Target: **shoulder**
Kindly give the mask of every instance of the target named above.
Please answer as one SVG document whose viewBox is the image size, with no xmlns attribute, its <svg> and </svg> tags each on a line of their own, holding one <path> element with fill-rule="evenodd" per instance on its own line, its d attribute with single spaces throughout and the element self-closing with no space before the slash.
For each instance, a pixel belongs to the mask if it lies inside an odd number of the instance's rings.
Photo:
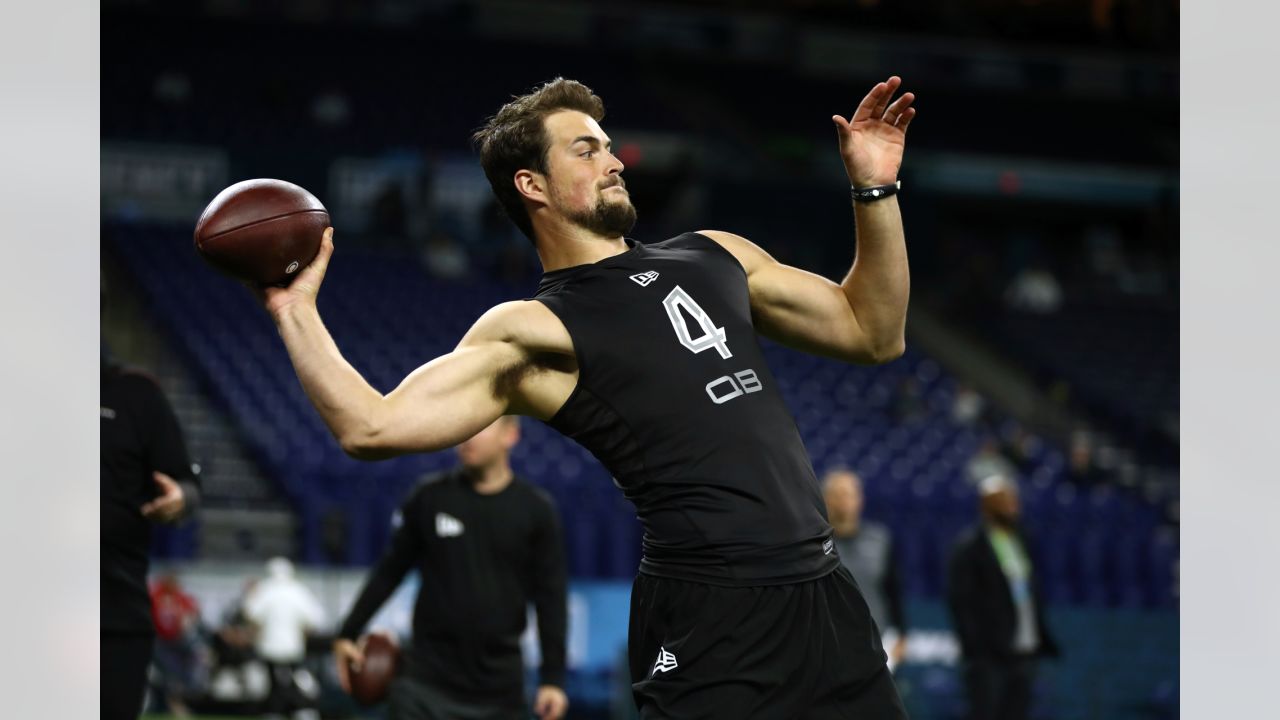
<svg viewBox="0 0 1280 720">
<path fill-rule="evenodd" d="M 701 230 L 694 234 L 707 238 L 734 257 L 748 275 L 766 264 L 776 262 L 769 254 L 757 245 L 744 237 L 730 232 L 715 230 Z"/>
<path fill-rule="evenodd" d="M 518 475 L 514 485 L 520 489 L 522 501 L 527 503 L 535 514 L 555 522 L 559 515 L 555 500 L 547 490 Z"/>
<path fill-rule="evenodd" d="M 420 492 L 437 492 L 446 491 L 450 488 L 459 486 L 463 483 L 461 466 L 456 466 L 451 468 L 426 474 L 419 481 L 417 485 Z"/>
<path fill-rule="evenodd" d="M 562 352 L 571 345 L 568 340 L 568 333 L 560 319 L 543 303 L 535 300 L 517 300 L 500 304 L 487 311 L 473 324 L 460 343 L 460 347 L 475 346 L 491 343 L 503 343 L 527 352 Z"/>
<path fill-rule="evenodd" d="M 423 475 L 413 486 L 405 498 L 408 503 L 420 501 L 447 490 L 449 486 L 456 483 L 455 473 L 451 471 L 441 471 Z"/>
<path fill-rule="evenodd" d="M 142 369 L 134 367 L 118 367 L 109 375 L 119 387 L 131 391 L 144 393 L 154 396 L 162 396 L 163 394 L 159 381 L 153 374 Z"/>
<path fill-rule="evenodd" d="M 520 475 L 516 475 L 513 485 L 517 488 L 522 495 L 540 509 L 554 509 L 555 503 L 550 493 L 542 487 L 533 483 L 525 477 Z"/>
<path fill-rule="evenodd" d="M 109 377 L 104 375 L 104 390 L 109 383 L 111 396 L 114 402 L 122 404 L 148 416 L 162 416 L 168 412 L 169 402 L 157 378 L 148 372 L 139 368 L 120 368 Z"/>
</svg>

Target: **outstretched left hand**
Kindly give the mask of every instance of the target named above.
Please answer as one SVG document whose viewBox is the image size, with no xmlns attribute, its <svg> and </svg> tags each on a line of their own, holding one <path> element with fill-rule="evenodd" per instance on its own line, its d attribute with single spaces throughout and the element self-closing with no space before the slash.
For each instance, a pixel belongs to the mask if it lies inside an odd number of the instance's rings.
<svg viewBox="0 0 1280 720">
<path fill-rule="evenodd" d="M 865 96 L 849 120 L 837 115 L 831 117 L 837 128 L 840 150 L 849 179 L 853 186 L 859 188 L 891 184 L 896 182 L 904 151 L 906 129 L 917 112 L 911 105 L 915 98 L 913 93 L 905 93 L 890 104 L 891 99 L 901 84 L 901 77 L 893 76 L 886 81 L 879 83 Z"/>
</svg>

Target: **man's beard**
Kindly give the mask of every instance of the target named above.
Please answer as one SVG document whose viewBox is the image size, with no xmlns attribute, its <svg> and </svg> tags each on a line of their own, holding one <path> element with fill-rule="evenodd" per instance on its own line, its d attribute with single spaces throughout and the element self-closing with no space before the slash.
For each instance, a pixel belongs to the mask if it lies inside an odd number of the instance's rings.
<svg viewBox="0 0 1280 720">
<path fill-rule="evenodd" d="M 606 202 L 605 197 L 600 197 L 594 207 L 586 211 L 568 213 L 567 218 L 575 224 L 593 233 L 606 237 L 620 237 L 630 232 L 637 220 L 637 213 L 629 198 L 621 202 Z"/>
</svg>

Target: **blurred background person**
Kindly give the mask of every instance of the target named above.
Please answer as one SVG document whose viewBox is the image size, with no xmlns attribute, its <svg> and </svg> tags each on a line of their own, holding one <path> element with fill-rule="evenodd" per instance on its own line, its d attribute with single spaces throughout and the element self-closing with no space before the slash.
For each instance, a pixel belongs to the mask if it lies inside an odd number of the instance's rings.
<svg viewBox="0 0 1280 720">
<path fill-rule="evenodd" d="M 1020 508 L 1017 486 L 1005 475 L 991 475 L 979 482 L 981 522 L 960 536 L 950 558 L 947 579 L 947 600 L 960 644 L 969 699 L 969 717 L 973 720 L 1026 720 L 1030 715 L 1038 658 L 1059 656 L 1058 647 L 1045 621 L 1044 606 L 1025 539 L 1019 526 Z"/>
<path fill-rule="evenodd" d="M 256 656 L 255 645 L 257 631 L 253 622 L 248 619 L 245 613 L 245 603 L 261 579 L 255 576 L 245 580 L 240 593 L 221 613 L 218 626 L 209 639 L 213 658 L 208 685 L 208 695 L 214 698 L 230 699 L 248 704 L 265 699 L 269 692 L 269 672 L 265 664 Z"/>
<path fill-rule="evenodd" d="M 270 674 L 270 689 L 265 709 L 269 715 L 289 716 L 296 713 L 305 714 L 318 689 L 315 681 L 301 665 L 305 659 L 308 635 L 319 630 L 324 620 L 323 609 L 313 592 L 296 577 L 293 564 L 286 558 L 276 557 L 266 562 L 267 576 L 256 585 L 245 600 L 244 614 L 256 627 L 255 649 L 260 658 L 267 663 Z"/>
<path fill-rule="evenodd" d="M 179 717 L 191 716 L 187 704 L 191 697 L 201 691 L 208 664 L 208 650 L 202 637 L 199 605 L 196 599 L 182 588 L 178 575 L 172 572 L 164 572 L 151 586 L 150 593 L 153 617 L 156 629 L 156 641 L 154 662 L 158 675 L 159 685 L 165 705 L 172 714 Z"/>
<path fill-rule="evenodd" d="M 984 434 L 981 444 L 978 449 L 968 461 L 965 468 L 969 481 L 976 487 L 983 479 L 996 475 L 1009 478 L 1016 477 L 1017 469 L 1013 462 L 1002 453 L 1001 446 L 998 438 L 993 432 L 989 431 Z"/>
<path fill-rule="evenodd" d="M 851 470 L 842 468 L 828 471 L 823 478 L 823 491 L 830 523 L 834 532 L 835 546 L 841 562 L 855 578 L 880 632 L 884 635 L 889 667 L 891 671 L 903 661 L 907 648 L 907 629 L 897 565 L 891 532 L 885 525 L 863 518 L 864 498 L 861 478 Z"/>
<path fill-rule="evenodd" d="M 118 720 L 137 717 L 143 706 L 147 668 L 153 655 L 155 628 L 147 582 L 152 523 L 176 523 L 196 508 L 200 488 L 178 422 L 161 388 L 150 375 L 114 364 L 104 351 L 101 361 L 100 411 L 101 429 L 101 466 L 100 489 L 101 523 L 101 707 L 103 719 Z"/>
<path fill-rule="evenodd" d="M 364 657 L 355 639 L 412 568 L 419 570 L 421 581 L 413 613 L 413 640 L 402 652 L 400 674 L 390 687 L 389 710 L 392 720 L 495 720 L 527 718 L 520 639 L 531 601 L 536 608 L 542 663 L 533 710 L 541 720 L 559 720 L 567 710 L 568 700 L 564 691 L 567 591 L 564 549 L 557 512 L 547 493 L 513 474 L 508 457 L 520 438 L 519 420 L 505 415 L 457 447 L 459 467 L 421 481 L 393 518 L 394 534 L 388 549 L 367 579 L 333 646 L 343 688 L 350 690 L 348 663 L 358 666 Z"/>
</svg>

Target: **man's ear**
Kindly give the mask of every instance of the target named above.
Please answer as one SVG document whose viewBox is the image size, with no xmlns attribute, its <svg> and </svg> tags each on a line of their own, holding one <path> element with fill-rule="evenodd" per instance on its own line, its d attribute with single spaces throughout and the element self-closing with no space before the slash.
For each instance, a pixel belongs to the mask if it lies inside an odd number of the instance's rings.
<svg viewBox="0 0 1280 720">
<path fill-rule="evenodd" d="M 544 204 L 548 203 L 546 175 L 525 169 L 516 172 L 514 179 L 516 189 L 527 199 Z"/>
</svg>

